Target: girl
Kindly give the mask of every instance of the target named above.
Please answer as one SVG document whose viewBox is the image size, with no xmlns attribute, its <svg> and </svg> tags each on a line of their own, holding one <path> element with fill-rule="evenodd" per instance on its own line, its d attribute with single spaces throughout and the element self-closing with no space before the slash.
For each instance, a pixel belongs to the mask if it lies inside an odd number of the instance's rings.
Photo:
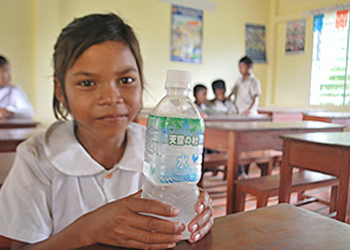
<svg viewBox="0 0 350 250">
<path fill-rule="evenodd" d="M 9 62 L 4 56 L 0 55 L 0 119 L 17 118 L 23 118 L 32 119 L 34 116 L 34 109 L 29 99 L 23 90 L 19 85 L 13 85 L 11 79 L 11 72 L 10 74 L 11 68 Z"/>
<path fill-rule="evenodd" d="M 66 119 L 70 114 L 73 118 L 73 122 L 63 121 L 56 122 L 44 133 L 34 137 L 19 146 L 14 165 L 1 191 L 0 198 L 0 234 L 13 239 L 12 249 L 70 249 L 100 243 L 110 245 L 135 248 L 160 249 L 174 247 L 181 238 L 181 232 L 185 229 L 183 224 L 164 220 L 141 214 L 147 213 L 170 217 L 179 215 L 178 209 L 158 201 L 141 199 L 140 194 L 144 178 L 142 174 L 145 129 L 140 125 L 132 123 L 140 109 L 143 83 L 142 60 L 138 42 L 131 28 L 114 14 L 102 15 L 94 14 L 75 20 L 62 31 L 55 46 L 54 61 L 54 81 L 55 85 L 54 108 L 56 117 Z M 195 208 L 198 214 L 189 225 L 189 230 L 192 232 L 190 242 L 194 242 L 202 238 L 210 229 L 213 224 L 212 209 L 209 196 L 202 190 Z"/>
</svg>

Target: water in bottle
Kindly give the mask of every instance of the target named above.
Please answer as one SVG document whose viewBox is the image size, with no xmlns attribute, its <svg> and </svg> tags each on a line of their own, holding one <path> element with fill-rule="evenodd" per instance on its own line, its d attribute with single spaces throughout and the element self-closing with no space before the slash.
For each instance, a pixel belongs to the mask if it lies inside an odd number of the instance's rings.
<svg viewBox="0 0 350 250">
<path fill-rule="evenodd" d="M 149 116 L 147 122 L 144 173 L 146 179 L 144 184 L 142 197 L 146 198 L 159 200 L 175 206 L 180 210 L 180 214 L 176 217 L 165 219 L 173 221 L 181 222 L 186 225 L 186 229 L 183 234 L 183 239 L 187 239 L 191 236 L 187 228 L 188 224 L 196 215 L 194 208 L 195 204 L 198 200 L 199 191 L 196 185 L 200 179 L 201 175 L 201 167 L 203 146 L 204 122 L 195 106 L 188 96 L 191 86 L 191 76 L 189 72 L 176 70 L 169 70 L 167 74 L 166 88 L 167 94 L 159 103 Z"/>
</svg>

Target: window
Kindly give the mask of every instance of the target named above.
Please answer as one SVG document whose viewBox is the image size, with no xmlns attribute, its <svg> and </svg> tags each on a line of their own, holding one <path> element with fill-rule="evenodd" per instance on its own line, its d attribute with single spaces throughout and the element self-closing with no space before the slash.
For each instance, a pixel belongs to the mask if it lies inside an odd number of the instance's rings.
<svg viewBox="0 0 350 250">
<path fill-rule="evenodd" d="M 329 104 L 334 105 L 350 105 L 350 88 L 349 41 L 349 11 L 346 10 L 314 16 L 313 52 L 311 80 L 310 103 L 312 105 L 325 105 Z"/>
</svg>

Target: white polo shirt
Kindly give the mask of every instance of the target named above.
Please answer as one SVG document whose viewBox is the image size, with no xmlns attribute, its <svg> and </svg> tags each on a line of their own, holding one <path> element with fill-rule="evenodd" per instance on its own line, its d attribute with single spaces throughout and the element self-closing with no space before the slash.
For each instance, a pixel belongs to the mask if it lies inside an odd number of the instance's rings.
<svg viewBox="0 0 350 250">
<path fill-rule="evenodd" d="M 219 113 L 228 114 L 236 114 L 237 112 L 237 110 L 233 102 L 226 100 L 225 102 L 217 100 L 216 99 L 213 103 L 213 107 L 212 107 L 216 114 L 221 114 Z"/>
<path fill-rule="evenodd" d="M 27 118 L 32 119 L 34 116 L 34 109 L 29 99 L 21 87 L 17 85 L 12 85 L 10 86 L 5 86 L 0 88 L 0 108 L 5 108 L 9 111 L 13 112 L 15 118 Z"/>
<path fill-rule="evenodd" d="M 255 95 L 260 96 L 262 92 L 261 90 L 261 86 L 260 81 L 252 74 L 244 81 L 243 82 L 243 77 L 238 78 L 235 84 L 234 89 L 238 88 L 235 96 L 235 101 L 234 101 L 239 113 L 241 113 L 249 108 L 253 101 L 253 99 Z M 259 103 L 259 97 L 257 97 L 253 106 L 250 110 L 251 115 L 252 114 L 257 114 L 257 111 Z"/>
<path fill-rule="evenodd" d="M 143 171 L 145 128 L 138 124 L 132 123 L 127 130 L 127 144 L 121 160 L 112 169 L 107 170 L 94 160 L 85 150 L 77 140 L 74 134 L 74 127 L 72 122 L 64 122 L 60 121 L 53 124 L 47 131 L 29 139 L 19 146 L 14 164 L 0 192 L 0 234 L 24 242 L 33 243 L 41 241 L 62 230 L 79 217 L 105 204 L 132 194 L 141 189 L 144 181 Z"/>
</svg>

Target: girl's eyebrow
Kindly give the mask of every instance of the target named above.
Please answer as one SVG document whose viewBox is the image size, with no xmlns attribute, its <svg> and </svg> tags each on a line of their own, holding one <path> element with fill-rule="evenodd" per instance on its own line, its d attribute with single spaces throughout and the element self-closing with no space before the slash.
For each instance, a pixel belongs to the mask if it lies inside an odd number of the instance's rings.
<svg viewBox="0 0 350 250">
<path fill-rule="evenodd" d="M 135 68 L 133 67 L 129 67 L 120 71 L 115 72 L 115 76 L 116 75 L 122 74 L 121 75 L 131 72 L 137 72 L 139 71 Z M 83 71 L 79 71 L 75 73 L 74 72 L 73 76 L 77 76 L 81 75 L 86 76 L 96 76 L 100 74 L 89 72 Z"/>
<path fill-rule="evenodd" d="M 94 76 L 99 75 L 94 73 L 82 71 L 79 71 L 75 73 L 74 72 L 73 76 L 81 75 L 86 76 Z"/>
<path fill-rule="evenodd" d="M 129 67 L 119 72 L 116 72 L 116 74 L 125 74 L 131 72 L 138 72 L 138 70 L 134 67 L 130 66 L 132 67 Z"/>
</svg>

